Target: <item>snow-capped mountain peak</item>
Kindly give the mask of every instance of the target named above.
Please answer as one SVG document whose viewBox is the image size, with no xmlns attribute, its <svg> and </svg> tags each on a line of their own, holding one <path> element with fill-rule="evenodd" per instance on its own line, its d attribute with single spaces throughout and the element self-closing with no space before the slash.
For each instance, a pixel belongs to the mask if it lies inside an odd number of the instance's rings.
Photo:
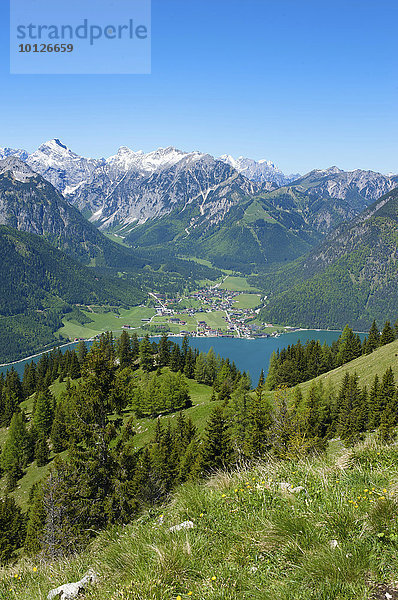
<svg viewBox="0 0 398 600">
<path fill-rule="evenodd" d="M 15 149 L 6 147 L 4 148 L 0 148 L 0 159 L 4 159 L 10 156 L 15 156 L 21 159 L 22 160 L 26 160 L 28 156 L 28 152 L 23 149 Z"/>
<path fill-rule="evenodd" d="M 223 155 L 219 157 L 221 160 L 235 169 L 249 179 L 260 183 L 271 182 L 275 183 L 279 186 L 284 185 L 297 178 L 297 175 L 292 175 L 286 176 L 273 162 L 266 159 L 261 159 L 257 161 L 253 159 L 240 156 L 236 159 L 230 155 Z"/>
<path fill-rule="evenodd" d="M 76 186 L 84 180 L 88 179 L 93 170 L 98 166 L 103 163 L 103 159 L 92 159 L 82 157 L 72 151 L 58 139 L 55 138 L 44 143 L 32 154 L 26 159 L 27 164 L 35 171 L 41 174 L 57 188 L 63 192 L 68 188 Z"/>
</svg>

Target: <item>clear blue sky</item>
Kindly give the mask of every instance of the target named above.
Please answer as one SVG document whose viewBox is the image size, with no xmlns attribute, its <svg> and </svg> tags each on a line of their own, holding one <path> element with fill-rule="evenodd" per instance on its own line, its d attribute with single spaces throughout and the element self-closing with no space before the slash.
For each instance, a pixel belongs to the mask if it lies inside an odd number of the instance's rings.
<svg viewBox="0 0 398 600">
<path fill-rule="evenodd" d="M 0 130 L 0 146 L 23 147 L 32 152 L 44 140 L 58 137 L 73 150 L 86 156 L 109 156 L 121 145 L 148 151 L 158 147 L 172 145 L 185 150 L 197 149 L 216 155 L 226 153 L 273 160 L 286 172 L 305 172 L 313 168 L 324 168 L 335 164 L 346 169 L 362 168 L 398 173 L 398 38 L 397 34 L 398 4 L 397 0 L 334 0 L 330 2 L 319 0 L 152 0 L 152 75 L 63 76 L 9 75 L 8 24 L 7 1 L 1 0 Z"/>
</svg>

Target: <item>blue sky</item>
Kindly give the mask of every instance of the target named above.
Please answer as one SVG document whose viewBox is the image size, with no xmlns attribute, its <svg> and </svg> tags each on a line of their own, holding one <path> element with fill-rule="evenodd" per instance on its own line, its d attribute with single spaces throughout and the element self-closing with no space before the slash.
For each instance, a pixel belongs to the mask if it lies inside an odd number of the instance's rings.
<svg viewBox="0 0 398 600">
<path fill-rule="evenodd" d="M 8 22 L 7 2 L 1 3 L 0 125 L 1 130 L 0 146 L 23 147 L 32 152 L 44 140 L 57 137 L 77 153 L 95 157 L 112 155 L 122 145 L 146 151 L 170 144 L 187 151 L 195 149 L 217 155 L 225 153 L 272 160 L 286 172 L 301 172 L 336 165 L 346 169 L 362 168 L 398 173 L 398 39 L 397 35 L 398 7 L 396 0 L 336 0 L 332 2 L 301 0 L 152 0 L 152 75 L 9 75 Z"/>
</svg>

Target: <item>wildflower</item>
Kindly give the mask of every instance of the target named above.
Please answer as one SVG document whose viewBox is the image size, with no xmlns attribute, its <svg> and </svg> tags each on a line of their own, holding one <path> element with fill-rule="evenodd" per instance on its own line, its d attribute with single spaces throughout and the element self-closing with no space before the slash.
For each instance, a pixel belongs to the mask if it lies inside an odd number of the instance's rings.
<svg viewBox="0 0 398 600">
<path fill-rule="evenodd" d="M 191 596 L 193 593 L 194 592 L 190 591 L 186 594 L 189 596 Z"/>
<path fill-rule="evenodd" d="M 34 571 L 32 572 L 37 572 L 37 568 L 35 565 L 32 570 Z"/>
<path fill-rule="evenodd" d="M 368 491 L 367 487 L 364 491 L 366 494 Z"/>
<path fill-rule="evenodd" d="M 226 496 L 226 494 L 222 494 L 222 496 L 220 497 L 225 498 Z"/>
<path fill-rule="evenodd" d="M 234 492 L 235 491 L 236 494 L 238 492 L 238 488 L 235 488 Z"/>
<path fill-rule="evenodd" d="M 215 581 L 216 580 L 216 576 L 212 576 L 211 579 L 213 581 Z"/>
<path fill-rule="evenodd" d="M 182 600 L 181 596 L 179 594 L 176 598 L 176 600 Z"/>
<path fill-rule="evenodd" d="M 200 517 L 203 517 L 204 515 L 204 513 L 200 513 Z"/>
<path fill-rule="evenodd" d="M 381 500 L 385 500 L 385 496 L 381 496 L 380 499 Z"/>
<path fill-rule="evenodd" d="M 387 489 L 383 489 L 383 493 L 386 494 L 387 493 Z"/>
</svg>

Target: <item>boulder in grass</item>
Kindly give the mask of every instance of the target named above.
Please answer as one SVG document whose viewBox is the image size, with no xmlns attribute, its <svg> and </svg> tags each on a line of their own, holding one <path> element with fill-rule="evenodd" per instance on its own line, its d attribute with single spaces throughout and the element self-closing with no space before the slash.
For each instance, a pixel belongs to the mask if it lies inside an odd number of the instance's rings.
<svg viewBox="0 0 398 600">
<path fill-rule="evenodd" d="M 50 591 L 47 596 L 47 600 L 59 599 L 60 600 L 73 600 L 78 597 L 78 595 L 85 591 L 89 585 L 96 582 L 98 578 L 97 574 L 93 570 L 89 570 L 86 574 L 80 581 L 71 583 L 64 584 Z"/>
<path fill-rule="evenodd" d="M 188 520 L 177 525 L 170 527 L 169 531 L 172 532 L 177 532 L 183 529 L 190 529 L 194 527 L 194 523 L 192 521 Z"/>
</svg>

